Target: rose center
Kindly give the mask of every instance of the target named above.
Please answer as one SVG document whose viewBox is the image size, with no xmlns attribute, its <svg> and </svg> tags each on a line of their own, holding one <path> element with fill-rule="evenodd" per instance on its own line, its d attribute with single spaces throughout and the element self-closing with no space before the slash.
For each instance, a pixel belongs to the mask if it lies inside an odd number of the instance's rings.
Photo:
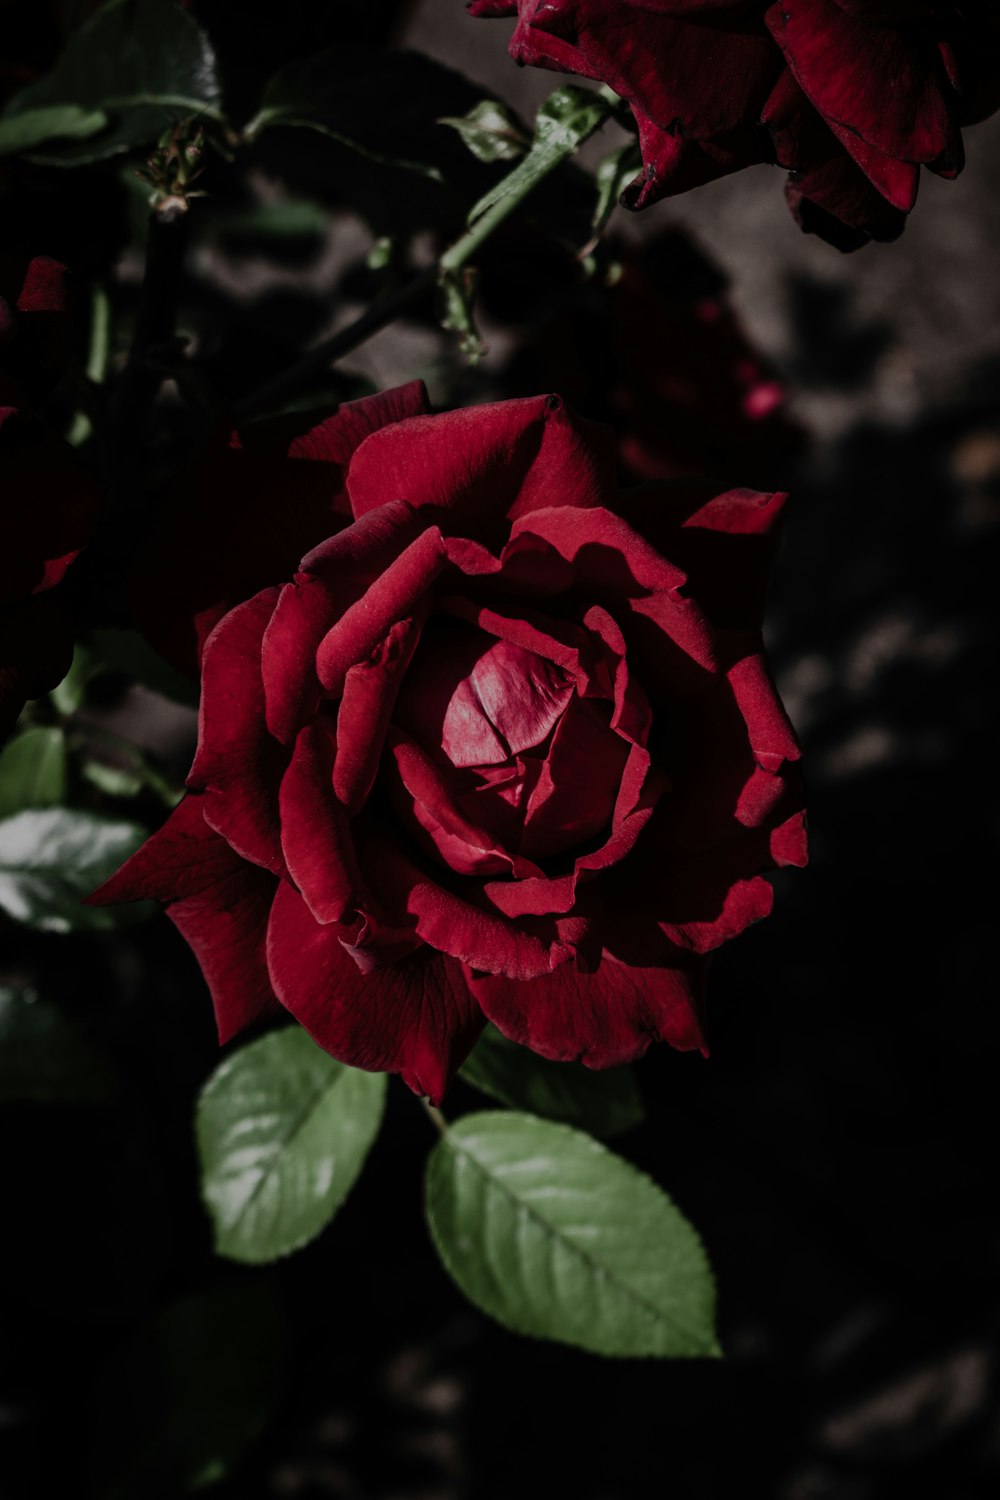
<svg viewBox="0 0 1000 1500">
<path fill-rule="evenodd" d="M 565 853 L 605 830 L 611 818 L 629 746 L 610 728 L 611 706 L 606 700 L 580 697 L 573 674 L 542 654 L 454 620 L 430 622 L 409 670 L 394 713 L 394 724 L 430 762 L 435 775 L 420 779 L 402 772 L 407 796 L 396 800 L 408 823 L 414 815 L 426 844 L 428 834 L 437 853 L 453 868 L 481 873 L 529 873 L 510 866 Z"/>
</svg>

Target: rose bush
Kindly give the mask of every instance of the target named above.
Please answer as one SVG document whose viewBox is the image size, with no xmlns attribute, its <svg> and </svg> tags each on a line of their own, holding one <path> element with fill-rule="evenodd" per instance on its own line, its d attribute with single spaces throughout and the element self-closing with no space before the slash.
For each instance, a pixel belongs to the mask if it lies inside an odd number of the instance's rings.
<svg viewBox="0 0 1000 1500">
<path fill-rule="evenodd" d="M 1000 108 L 1000 23 L 992 7 L 955 0 L 630 0 L 472 0 L 473 15 L 519 17 L 510 50 L 518 62 L 600 79 L 629 103 L 638 127 L 644 169 L 623 195 L 627 206 L 639 208 L 754 163 L 773 162 L 789 170 L 787 197 L 799 224 L 845 249 L 898 236 L 915 201 L 921 164 L 943 177 L 955 177 L 964 165 L 961 129 Z"/>
<path fill-rule="evenodd" d="M 159 897 L 201 961 L 224 1040 L 282 1003 L 332 1055 L 361 1068 L 400 1072 L 413 1089 L 438 1098 L 489 1017 L 507 1035 L 546 1056 L 604 1067 L 636 1057 L 657 1037 L 685 1049 L 704 1045 L 699 1009 L 704 954 L 767 913 L 773 894 L 761 871 L 806 859 L 797 745 L 768 675 L 759 632 L 764 572 L 782 496 L 658 486 L 618 494 L 608 431 L 577 420 L 557 397 L 536 397 L 430 416 L 419 384 L 342 407 L 334 416 L 291 438 L 286 424 L 266 425 L 220 461 L 247 483 L 219 493 L 214 511 L 194 485 L 149 550 L 136 584 L 151 635 L 176 655 L 202 639 L 200 735 L 186 798 L 161 830 L 92 899 L 104 902 Z M 314 542 L 289 581 L 274 536 L 283 528 L 299 540 L 311 526 Z M 228 552 L 204 540 L 231 534 Z"/>
</svg>

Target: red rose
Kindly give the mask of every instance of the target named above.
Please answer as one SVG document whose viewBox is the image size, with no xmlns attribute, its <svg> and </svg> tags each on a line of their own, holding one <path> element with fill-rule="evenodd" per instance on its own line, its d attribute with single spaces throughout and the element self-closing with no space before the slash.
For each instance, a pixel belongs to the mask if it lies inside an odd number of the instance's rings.
<svg viewBox="0 0 1000 1500">
<path fill-rule="evenodd" d="M 725 277 L 688 234 L 670 230 L 641 245 L 609 242 L 608 251 L 618 274 L 604 286 L 591 281 L 566 298 L 550 319 L 535 328 L 513 362 L 512 377 L 522 389 L 558 388 L 580 408 L 611 423 L 616 431 L 620 473 L 632 483 L 691 475 L 712 476 L 726 484 L 736 478 L 763 485 L 773 482 L 775 466 L 797 450 L 804 433 L 788 412 L 785 388 L 775 370 L 752 344 L 729 299 Z"/>
<path fill-rule="evenodd" d="M 72 353 L 72 332 L 68 271 L 60 262 L 45 256 L 25 257 L 1 256 L 0 261 L 0 400 L 14 404 L 24 404 L 20 392 L 25 391 L 34 396 L 45 393 L 65 370 Z"/>
<path fill-rule="evenodd" d="M 697 1005 L 703 955 L 769 911 L 773 893 L 760 871 L 805 859 L 798 749 L 767 672 L 758 627 L 768 536 L 784 497 L 739 491 L 716 497 L 662 487 L 618 495 L 605 430 L 577 421 L 554 396 L 433 415 L 418 414 L 419 386 L 348 405 L 303 438 L 270 505 L 296 510 L 304 474 L 328 474 L 326 526 L 290 581 L 262 588 L 222 616 L 203 646 L 200 736 L 186 800 L 96 897 L 103 902 L 157 896 L 201 959 L 224 1040 L 280 1001 L 330 1053 L 358 1067 L 400 1072 L 414 1089 L 438 1098 L 489 1017 L 509 1036 L 548 1056 L 605 1067 L 637 1056 L 657 1037 L 684 1049 L 703 1045 Z M 257 501 L 251 498 L 239 546 L 254 529 Z"/>
<path fill-rule="evenodd" d="M 51 432 L 29 407 L 23 388 L 43 390 L 65 364 L 69 337 L 65 267 L 43 256 L 28 261 L 0 260 L 0 591 L 0 739 L 8 734 L 26 701 L 53 688 L 69 668 L 73 649 L 72 623 L 65 605 L 51 593 L 90 536 L 97 515 L 99 492 L 95 481 L 79 463 L 71 447 Z"/>
<path fill-rule="evenodd" d="M 788 200 L 799 223 L 845 249 L 898 236 L 915 201 L 920 165 L 954 178 L 963 166 L 962 128 L 1000 108 L 1000 26 L 987 7 L 949 0 L 622 0 L 472 0 L 473 15 L 518 15 L 511 51 L 517 61 L 600 80 L 629 102 L 638 126 L 644 169 L 622 198 L 635 209 L 757 162 L 771 161 L 789 170 Z"/>
</svg>

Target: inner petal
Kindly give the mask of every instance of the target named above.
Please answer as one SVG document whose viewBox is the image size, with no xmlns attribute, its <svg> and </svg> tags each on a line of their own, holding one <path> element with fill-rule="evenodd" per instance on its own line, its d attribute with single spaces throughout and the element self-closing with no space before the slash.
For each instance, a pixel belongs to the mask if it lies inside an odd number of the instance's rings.
<svg viewBox="0 0 1000 1500">
<path fill-rule="evenodd" d="M 454 620 L 430 623 L 411 665 L 394 717 L 431 755 L 442 756 L 456 768 L 497 766 L 545 741 L 573 696 L 574 682 L 563 669 L 530 650 Z"/>
</svg>

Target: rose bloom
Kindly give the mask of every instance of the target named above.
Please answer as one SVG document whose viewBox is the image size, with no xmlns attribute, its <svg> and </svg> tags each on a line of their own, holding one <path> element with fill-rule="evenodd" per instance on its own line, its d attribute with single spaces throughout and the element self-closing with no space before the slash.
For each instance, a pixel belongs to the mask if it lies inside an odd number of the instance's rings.
<svg viewBox="0 0 1000 1500">
<path fill-rule="evenodd" d="M 45 391 L 64 367 L 71 345 L 65 267 L 46 257 L 0 259 L 0 739 L 9 733 L 26 701 L 55 687 L 68 670 L 73 652 L 72 618 L 56 588 L 94 529 L 100 490 L 92 476 L 80 465 L 72 448 L 49 429 L 33 410 L 28 397 Z"/>
<path fill-rule="evenodd" d="M 159 897 L 202 963 L 223 1041 L 282 1003 L 333 1056 L 361 1068 L 400 1072 L 413 1089 L 437 1100 L 489 1018 L 508 1036 L 546 1056 L 605 1067 L 634 1058 L 660 1037 L 683 1049 L 704 1047 L 699 1009 L 705 954 L 770 911 L 772 892 L 761 871 L 805 859 L 799 751 L 768 674 L 760 637 L 761 592 L 780 495 L 655 486 L 618 494 L 608 430 L 578 421 L 557 397 L 536 397 L 429 416 L 417 384 L 352 404 L 293 438 L 285 422 L 264 426 L 211 471 L 228 477 L 213 507 L 194 481 L 142 564 L 135 588 L 149 634 L 178 660 L 202 638 L 200 735 L 186 798 L 164 826 L 93 898 L 103 902 Z M 275 537 L 282 517 L 291 529 L 315 528 L 315 544 L 287 579 Z M 183 581 L 195 537 L 197 570 Z"/>
<path fill-rule="evenodd" d="M 565 295 L 549 319 L 533 323 L 506 376 L 513 389 L 557 388 L 574 404 L 614 426 L 620 475 L 632 482 L 696 475 L 767 486 L 801 445 L 803 430 L 789 413 L 784 383 L 750 339 L 729 298 L 726 278 L 690 235 L 674 229 L 640 244 L 607 242 L 606 250 L 615 272 L 603 284 L 596 278 Z"/>
<path fill-rule="evenodd" d="M 915 201 L 921 164 L 943 177 L 956 177 L 964 162 L 961 127 L 983 119 L 1000 107 L 1000 22 L 994 5 L 978 0 L 683 0 L 472 0 L 469 9 L 477 16 L 518 16 L 510 51 L 517 61 L 599 80 L 629 102 L 638 128 L 644 170 L 622 195 L 627 207 L 639 208 L 754 163 L 773 162 L 789 170 L 787 197 L 799 225 L 845 249 L 898 236 Z"/>
</svg>

